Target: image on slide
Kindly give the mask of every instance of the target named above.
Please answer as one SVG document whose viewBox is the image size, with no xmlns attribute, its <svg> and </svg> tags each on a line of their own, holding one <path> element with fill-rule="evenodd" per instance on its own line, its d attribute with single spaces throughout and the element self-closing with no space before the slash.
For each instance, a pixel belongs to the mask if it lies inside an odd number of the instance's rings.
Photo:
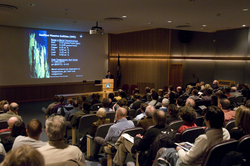
<svg viewBox="0 0 250 166">
<path fill-rule="evenodd" d="M 29 62 L 29 69 L 30 67 L 29 74 L 30 78 L 49 78 L 50 76 L 50 72 L 48 60 L 48 54 L 47 39 L 46 35 L 38 35 L 41 34 L 45 34 L 48 32 L 44 31 L 36 30 L 31 30 L 33 31 L 29 31 L 29 46 L 28 50 Z"/>
</svg>

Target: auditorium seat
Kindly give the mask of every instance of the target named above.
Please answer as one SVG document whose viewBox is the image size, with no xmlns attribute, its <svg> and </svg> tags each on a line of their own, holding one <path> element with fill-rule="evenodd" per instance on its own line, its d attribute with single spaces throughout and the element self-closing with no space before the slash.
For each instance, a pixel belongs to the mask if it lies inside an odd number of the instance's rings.
<svg viewBox="0 0 250 166">
<path fill-rule="evenodd" d="M 132 93 L 136 87 L 137 88 L 138 88 L 137 85 L 133 84 L 130 86 L 129 92 L 130 90 L 130 94 L 132 94 Z"/>
<path fill-rule="evenodd" d="M 109 118 L 111 123 L 115 122 L 114 121 L 116 112 L 107 112 L 106 114 L 106 118 Z"/>
<path fill-rule="evenodd" d="M 0 120 L 0 130 L 3 129 L 9 128 L 8 127 L 7 120 Z"/>
<path fill-rule="evenodd" d="M 247 161 L 247 163 L 250 163 L 250 149 L 249 151 L 250 147 L 250 134 L 243 136 L 239 141 L 238 148 L 237 146 L 237 151 L 238 151 L 242 153 L 243 153 L 244 156 Z"/>
<path fill-rule="evenodd" d="M 170 128 L 176 131 L 177 131 L 184 122 L 183 120 L 175 120 L 177 121 L 172 121 L 169 125 Z"/>
<path fill-rule="evenodd" d="M 231 129 L 235 127 L 235 120 L 231 120 L 229 121 L 225 124 L 225 128 L 230 132 Z"/>
<path fill-rule="evenodd" d="M 237 150 L 238 141 L 233 139 L 228 140 L 224 141 L 223 141 L 210 147 L 206 154 L 206 155 L 201 166 L 220 166 L 220 162 L 221 163 L 223 158 L 228 152 Z"/>
<path fill-rule="evenodd" d="M 196 138 L 200 135 L 203 134 L 204 134 L 205 130 L 201 127 L 192 127 L 194 128 L 189 128 L 184 130 L 180 135 L 180 142 L 187 142 L 194 143 Z"/>
<path fill-rule="evenodd" d="M 122 86 L 122 90 L 126 93 L 127 93 L 129 89 L 129 85 L 127 84 L 123 84 Z"/>
</svg>

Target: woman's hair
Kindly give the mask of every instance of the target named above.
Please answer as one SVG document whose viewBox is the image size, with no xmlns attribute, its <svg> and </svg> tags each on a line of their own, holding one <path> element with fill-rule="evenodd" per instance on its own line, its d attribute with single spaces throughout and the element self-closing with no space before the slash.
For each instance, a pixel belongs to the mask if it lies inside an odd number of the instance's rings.
<svg viewBox="0 0 250 166">
<path fill-rule="evenodd" d="M 25 136 L 27 136 L 25 124 L 23 121 L 16 121 L 11 129 L 11 131 L 10 136 L 12 137 L 16 137 L 20 135 Z"/>
<path fill-rule="evenodd" d="M 175 104 L 171 104 L 169 105 L 167 110 L 168 110 L 169 115 L 171 115 L 171 117 L 178 117 L 179 110 Z"/>
<path fill-rule="evenodd" d="M 127 99 L 123 98 L 122 98 L 119 103 L 120 108 L 121 107 L 129 105 L 128 104 L 128 103 Z"/>
<path fill-rule="evenodd" d="M 190 123 L 195 121 L 196 119 L 197 114 L 196 111 L 191 107 L 185 106 L 181 108 L 180 113 L 181 114 L 179 114 L 183 121 Z"/>
<path fill-rule="evenodd" d="M 23 145 L 21 146 L 7 154 L 7 155 L 4 160 L 1 164 L 1 165 L 6 166 L 43 166 L 45 165 L 45 161 L 44 158 L 40 152 L 34 148 L 33 148 L 28 145 Z"/>
<path fill-rule="evenodd" d="M 249 126 L 250 118 L 250 109 L 242 105 L 241 106 L 237 108 L 235 116 L 236 117 L 235 120 L 235 124 L 238 128 L 243 130 L 246 134 L 250 134 L 250 124 Z"/>
</svg>

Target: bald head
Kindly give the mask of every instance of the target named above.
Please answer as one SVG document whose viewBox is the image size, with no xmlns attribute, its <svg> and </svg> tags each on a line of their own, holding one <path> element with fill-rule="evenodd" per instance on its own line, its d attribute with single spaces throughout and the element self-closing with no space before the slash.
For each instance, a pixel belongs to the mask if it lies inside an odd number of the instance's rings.
<svg viewBox="0 0 250 166">
<path fill-rule="evenodd" d="M 195 101 L 193 99 L 189 98 L 186 100 L 186 105 L 185 103 L 186 106 L 195 107 Z"/>
<path fill-rule="evenodd" d="M 156 125 L 163 126 L 165 126 L 166 120 L 166 115 L 164 111 L 160 110 L 155 110 L 153 115 L 153 119 Z"/>
<path fill-rule="evenodd" d="M 13 117 L 9 118 L 9 120 L 7 122 L 9 127 L 7 128 L 11 129 L 13 127 L 14 123 L 18 121 L 17 117 Z"/>
<path fill-rule="evenodd" d="M 127 114 L 127 110 L 125 108 L 121 107 L 119 107 L 116 112 L 116 116 L 117 120 L 126 118 Z"/>
<path fill-rule="evenodd" d="M 8 109 L 12 112 L 16 113 L 19 107 L 20 106 L 16 103 L 14 102 L 10 104 L 10 109 Z"/>
<path fill-rule="evenodd" d="M 6 113 L 8 110 L 9 112 L 9 104 L 5 104 L 3 107 L 3 111 Z"/>
<path fill-rule="evenodd" d="M 155 111 L 155 107 L 151 105 L 150 105 L 146 107 L 145 113 L 147 117 L 153 117 L 154 111 Z"/>
</svg>

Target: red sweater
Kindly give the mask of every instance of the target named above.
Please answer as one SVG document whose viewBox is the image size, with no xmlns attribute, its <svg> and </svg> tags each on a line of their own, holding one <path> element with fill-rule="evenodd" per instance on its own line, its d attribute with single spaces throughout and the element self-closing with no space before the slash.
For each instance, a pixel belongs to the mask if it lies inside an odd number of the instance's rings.
<svg viewBox="0 0 250 166">
<path fill-rule="evenodd" d="M 182 124 L 180 128 L 178 129 L 177 133 L 182 133 L 182 131 L 184 131 L 186 129 L 194 127 L 198 127 L 197 126 L 194 122 L 190 123 L 184 122 L 186 123 Z"/>
</svg>

